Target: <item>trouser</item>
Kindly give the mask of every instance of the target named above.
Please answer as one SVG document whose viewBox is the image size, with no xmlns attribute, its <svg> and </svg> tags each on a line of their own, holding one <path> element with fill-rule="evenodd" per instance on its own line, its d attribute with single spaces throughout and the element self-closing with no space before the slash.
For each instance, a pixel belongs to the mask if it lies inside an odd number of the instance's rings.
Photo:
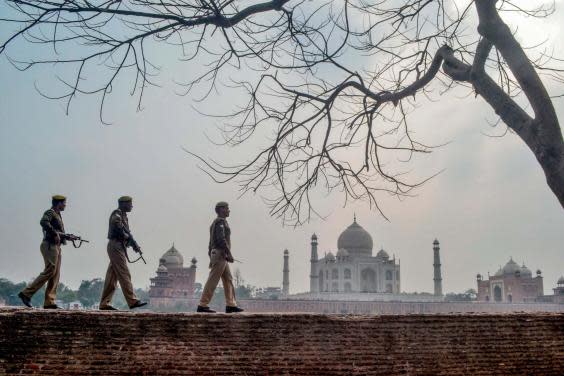
<svg viewBox="0 0 564 376">
<path fill-rule="evenodd" d="M 210 272 L 201 297 L 199 305 L 205 307 L 207 307 L 213 296 L 215 290 L 220 279 L 222 280 L 225 296 L 226 306 L 237 306 L 235 299 L 235 289 L 233 284 L 233 280 L 227 260 L 225 258 L 225 252 L 220 249 L 212 249 L 210 256 Z"/>
<path fill-rule="evenodd" d="M 44 260 L 45 268 L 35 280 L 22 291 L 22 294 L 29 298 L 31 298 L 47 281 L 47 285 L 45 293 L 44 306 L 55 304 L 56 294 L 59 282 L 61 262 L 61 250 L 60 245 L 43 241 L 40 246 L 40 250 Z"/>
<path fill-rule="evenodd" d="M 104 287 L 99 307 L 106 307 L 110 305 L 114 293 L 119 282 L 122 291 L 127 303 L 130 307 L 138 301 L 138 299 L 134 292 L 130 274 L 127 263 L 126 248 L 122 242 L 114 240 L 109 240 L 107 247 L 107 251 L 110 261 L 106 274 Z"/>
</svg>

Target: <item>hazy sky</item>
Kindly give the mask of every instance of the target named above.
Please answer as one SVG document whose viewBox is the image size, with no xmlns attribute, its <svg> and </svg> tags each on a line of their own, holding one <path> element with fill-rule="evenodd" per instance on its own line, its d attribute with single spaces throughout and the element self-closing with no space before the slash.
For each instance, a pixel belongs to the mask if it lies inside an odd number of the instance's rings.
<svg viewBox="0 0 564 376">
<path fill-rule="evenodd" d="M 309 238 L 314 231 L 319 237 L 320 252 L 335 251 L 338 235 L 350 224 L 355 212 L 359 223 L 374 237 L 374 255 L 380 246 L 401 260 L 403 291 L 433 291 L 432 242 L 437 237 L 441 244 L 443 292 L 458 292 L 476 286 L 475 275 L 493 273 L 512 256 L 517 262 L 543 271 L 545 293 L 551 293 L 558 277 L 564 274 L 564 211 L 546 184 L 541 168 L 523 142 L 511 133 L 497 139 L 483 134 L 502 134 L 505 126 L 492 129 L 486 121 L 494 119 L 493 112 L 481 98 L 461 98 L 462 92 L 453 92 L 436 103 L 424 102 L 411 119 L 413 130 L 423 140 L 433 144 L 451 142 L 417 163 L 417 175 L 427 175 L 446 169 L 417 192 L 418 196 L 401 202 L 386 196 L 379 196 L 389 222 L 360 202 L 342 207 L 342 197 L 337 194 L 322 202 L 320 209 L 327 217 L 325 221 L 317 219 L 299 228 L 283 227 L 279 221 L 269 216 L 267 208 L 258 196 L 248 195 L 238 200 L 238 187 L 232 184 L 216 185 L 198 169 L 196 161 L 183 151 L 183 147 L 217 158 L 237 159 L 240 154 L 216 147 L 208 142 L 205 134 L 216 135 L 217 120 L 201 116 L 191 106 L 209 109 L 230 109 L 232 98 L 218 94 L 210 102 L 195 104 L 190 97 L 176 96 L 173 78 L 191 74 L 182 63 L 170 61 L 159 78 L 164 87 L 148 91 L 143 111 L 135 112 L 135 104 L 126 94 L 113 96 L 108 108 L 110 126 L 101 125 L 98 116 L 98 98 L 79 96 L 66 117 L 63 104 L 40 97 L 34 87 L 49 89 L 53 82 L 53 67 L 46 67 L 24 73 L 16 72 L 2 55 L 0 59 L 0 194 L 4 201 L 0 231 L 0 276 L 16 281 L 29 280 L 41 271 L 43 264 L 39 251 L 41 236 L 39 218 L 49 206 L 51 194 L 66 194 L 69 204 L 63 216 L 67 230 L 92 241 L 78 250 L 68 246 L 64 248 L 61 281 L 76 288 L 82 279 L 103 277 L 108 263 L 106 252 L 107 222 L 119 196 L 126 194 L 134 196 L 134 208 L 130 216 L 131 229 L 144 250 L 148 265 L 137 263 L 131 267 L 134 285 L 147 287 L 158 265 L 158 259 L 174 242 L 188 263 L 193 256 L 198 259 L 197 281 L 203 282 L 207 276 L 208 225 L 214 217 L 213 207 L 217 200 L 230 201 L 234 256 L 244 263 L 232 265 L 240 269 L 246 282 L 258 286 L 281 286 L 283 249 L 290 250 L 290 290 L 294 293 L 309 289 Z M 563 1 L 557 1 L 558 12 L 548 21 L 528 21 L 520 24 L 520 37 L 531 42 L 546 38 L 562 52 L 564 30 Z M 554 101 L 560 119 L 564 119 L 564 99 Z M 7 27 L 0 25 L 0 37 L 5 38 Z"/>
</svg>

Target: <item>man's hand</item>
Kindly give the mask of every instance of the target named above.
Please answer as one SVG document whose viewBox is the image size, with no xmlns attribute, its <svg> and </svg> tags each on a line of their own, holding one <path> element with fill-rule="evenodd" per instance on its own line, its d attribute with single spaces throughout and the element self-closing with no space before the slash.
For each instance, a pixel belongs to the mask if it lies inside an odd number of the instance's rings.
<svg viewBox="0 0 564 376">
<path fill-rule="evenodd" d="M 134 251 L 141 254 L 142 253 L 141 249 L 142 248 L 137 245 L 133 247 Z"/>
<path fill-rule="evenodd" d="M 230 252 L 227 252 L 226 257 L 226 261 L 229 263 L 233 263 L 234 261 L 234 259 Z"/>
</svg>

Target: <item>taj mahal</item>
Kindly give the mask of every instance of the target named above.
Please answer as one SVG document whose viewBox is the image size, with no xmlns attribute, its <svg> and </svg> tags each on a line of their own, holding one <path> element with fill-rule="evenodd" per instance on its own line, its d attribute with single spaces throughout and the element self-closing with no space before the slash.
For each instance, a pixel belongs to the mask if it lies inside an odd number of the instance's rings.
<svg viewBox="0 0 564 376">
<path fill-rule="evenodd" d="M 369 233 L 358 224 L 355 217 L 353 223 L 338 237 L 336 256 L 331 251 L 319 260 L 317 237 L 314 233 L 311 239 L 311 258 L 310 293 L 325 292 L 343 292 L 348 293 L 353 292 L 376 293 L 400 293 L 400 264 L 393 258 L 392 260 L 384 249 L 379 250 L 375 256 L 372 255 L 373 241 Z"/>
<path fill-rule="evenodd" d="M 390 255 L 382 248 L 373 256 L 373 237 L 358 223 L 355 216 L 352 223 L 338 237 L 336 254 L 330 251 L 325 253 L 323 257 L 319 257 L 319 246 L 317 234 L 311 235 L 310 274 L 310 290 L 306 293 L 288 295 L 289 273 L 283 273 L 283 292 L 286 299 L 343 300 L 358 299 L 411 301 L 415 300 L 438 301 L 443 300 L 439 242 L 435 239 L 433 243 L 434 259 L 434 293 L 425 296 L 401 293 L 400 262 Z M 284 270 L 287 270 L 288 253 L 285 252 L 285 260 Z"/>
</svg>

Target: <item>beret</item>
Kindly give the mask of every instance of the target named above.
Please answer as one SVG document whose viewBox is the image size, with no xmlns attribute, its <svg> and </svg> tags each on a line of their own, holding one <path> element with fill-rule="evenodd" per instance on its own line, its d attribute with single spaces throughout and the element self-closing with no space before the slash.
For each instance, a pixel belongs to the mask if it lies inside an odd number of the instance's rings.
<svg viewBox="0 0 564 376">
<path fill-rule="evenodd" d="M 62 195 L 53 195 L 51 200 L 62 201 L 66 200 L 66 197 Z"/>
<path fill-rule="evenodd" d="M 217 208 L 222 207 L 228 207 L 229 205 L 228 203 L 224 201 L 221 201 L 217 203 L 215 207 Z"/>
<path fill-rule="evenodd" d="M 130 202 L 132 201 L 132 197 L 128 196 L 121 196 L 118 200 L 118 202 Z"/>
</svg>

